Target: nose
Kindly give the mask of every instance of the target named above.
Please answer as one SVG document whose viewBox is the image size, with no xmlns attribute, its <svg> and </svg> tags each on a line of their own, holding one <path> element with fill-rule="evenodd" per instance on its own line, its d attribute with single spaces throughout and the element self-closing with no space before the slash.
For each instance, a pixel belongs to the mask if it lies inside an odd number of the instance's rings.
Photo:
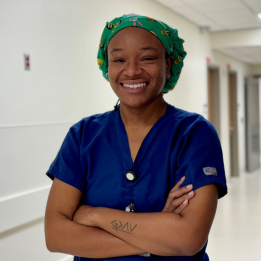
<svg viewBox="0 0 261 261">
<path fill-rule="evenodd" d="M 137 62 L 133 61 L 129 61 L 126 65 L 124 72 L 125 76 L 127 76 L 131 78 L 134 78 L 140 75 L 141 73 L 142 75 L 142 70 Z"/>
</svg>

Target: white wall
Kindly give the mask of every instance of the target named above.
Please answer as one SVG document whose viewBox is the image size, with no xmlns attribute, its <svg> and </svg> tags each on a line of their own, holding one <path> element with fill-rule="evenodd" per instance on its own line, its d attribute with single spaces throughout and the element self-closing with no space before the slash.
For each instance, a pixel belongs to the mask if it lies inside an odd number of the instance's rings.
<svg viewBox="0 0 261 261">
<path fill-rule="evenodd" d="M 223 31 L 219 32 L 215 32 L 211 34 L 211 44 L 212 48 L 217 49 L 229 48 L 234 47 L 247 47 L 245 46 L 252 47 L 250 46 L 256 47 L 261 45 L 261 40 L 260 36 L 261 32 L 261 29 L 257 28 L 253 29 L 245 29 L 230 31 L 232 30 Z M 231 13 L 233 12 L 231 9 Z"/>
<path fill-rule="evenodd" d="M 134 0 L 130 1 L 104 0 L 87 1 L 83 0 L 0 0 L 0 72 L 0 84 L 1 88 L 0 105 L 0 169 L 1 176 L 0 191 L 0 223 L 4 224 L 0 229 L 0 258 L 9 261 L 20 260 L 59 260 L 66 255 L 49 253 L 44 246 L 43 219 L 46 199 L 51 181 L 44 175 L 55 156 L 70 125 L 84 117 L 96 113 L 112 110 L 117 98 L 99 70 L 96 57 L 101 33 L 106 22 L 117 16 L 130 13 L 143 14 L 161 20 L 178 29 L 180 37 L 185 39 L 184 47 L 188 53 L 179 82 L 175 89 L 165 96 L 167 101 L 175 106 L 207 116 L 203 105 L 207 103 L 207 72 L 206 57 L 212 57 L 215 64 L 220 65 L 223 71 L 227 62 L 231 63 L 233 69 L 238 70 L 238 80 L 241 86 L 242 78 L 248 71 L 248 66 L 235 60 L 211 51 L 209 35 L 200 32 L 198 27 L 166 8 L 151 0 Z M 221 75 L 222 91 L 222 112 L 221 137 L 227 174 L 229 174 L 228 147 L 227 88 L 226 75 Z M 29 53 L 31 57 L 31 71 L 24 71 L 23 53 Z M 241 87 L 237 99 L 242 100 Z M 241 162 L 243 167 L 243 152 L 241 152 Z M 32 246 L 36 246 L 37 251 L 32 251 Z M 241 118 L 243 108 L 239 107 Z M 243 133 L 241 129 L 240 133 L 242 141 Z M 239 150 L 243 150 L 242 144 Z M 13 250 L 14 243 L 16 251 Z"/>
<path fill-rule="evenodd" d="M 7 261 L 43 260 L 44 261 L 73 261 L 72 257 L 65 255 L 61 253 L 51 253 L 46 250 L 45 247 L 44 231 L 43 218 L 39 218 L 28 224 L 23 225 L 17 228 L 9 230 L 0 234 L 0 260 Z"/>
</svg>

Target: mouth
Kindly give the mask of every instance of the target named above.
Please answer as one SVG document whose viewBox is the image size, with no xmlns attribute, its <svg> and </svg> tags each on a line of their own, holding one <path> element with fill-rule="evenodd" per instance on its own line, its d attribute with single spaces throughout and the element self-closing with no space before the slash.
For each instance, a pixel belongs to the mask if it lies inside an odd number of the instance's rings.
<svg viewBox="0 0 261 261">
<path fill-rule="evenodd" d="M 144 87 L 150 83 L 148 82 L 144 82 L 142 83 L 132 84 L 120 83 L 123 87 L 132 88 L 130 89 L 135 89 Z"/>
</svg>

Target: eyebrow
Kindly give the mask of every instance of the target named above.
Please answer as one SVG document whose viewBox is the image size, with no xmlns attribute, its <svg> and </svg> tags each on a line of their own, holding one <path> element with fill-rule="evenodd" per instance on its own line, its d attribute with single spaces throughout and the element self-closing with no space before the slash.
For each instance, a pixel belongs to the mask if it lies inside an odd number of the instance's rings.
<svg viewBox="0 0 261 261">
<path fill-rule="evenodd" d="M 157 51 L 159 50 L 152 46 L 145 46 L 147 47 L 143 47 L 139 49 L 144 51 L 147 50 L 152 50 Z M 123 48 L 116 48 L 111 51 L 111 55 L 115 52 L 125 51 L 124 50 Z"/>
<path fill-rule="evenodd" d="M 152 46 L 145 46 L 147 47 L 142 47 L 141 50 L 152 50 L 157 51 L 159 50 Z"/>
<path fill-rule="evenodd" d="M 124 51 L 124 49 L 122 48 L 116 48 L 111 51 L 111 56 L 113 52 L 118 52 L 116 51 L 120 52 L 118 51 Z"/>
</svg>

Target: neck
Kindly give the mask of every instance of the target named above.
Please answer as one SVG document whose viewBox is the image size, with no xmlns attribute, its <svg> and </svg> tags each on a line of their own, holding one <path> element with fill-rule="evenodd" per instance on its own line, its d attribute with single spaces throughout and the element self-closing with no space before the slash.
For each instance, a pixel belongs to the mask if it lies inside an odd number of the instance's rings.
<svg viewBox="0 0 261 261">
<path fill-rule="evenodd" d="M 154 102 L 147 105 L 143 107 L 130 107 L 123 103 L 120 104 L 120 115 L 124 124 L 126 128 L 130 128 L 145 127 L 154 125 L 158 120 L 160 118 L 165 114 L 167 106 L 167 104 L 163 98 L 164 97 L 159 97 L 161 98 L 154 101 Z"/>
</svg>

